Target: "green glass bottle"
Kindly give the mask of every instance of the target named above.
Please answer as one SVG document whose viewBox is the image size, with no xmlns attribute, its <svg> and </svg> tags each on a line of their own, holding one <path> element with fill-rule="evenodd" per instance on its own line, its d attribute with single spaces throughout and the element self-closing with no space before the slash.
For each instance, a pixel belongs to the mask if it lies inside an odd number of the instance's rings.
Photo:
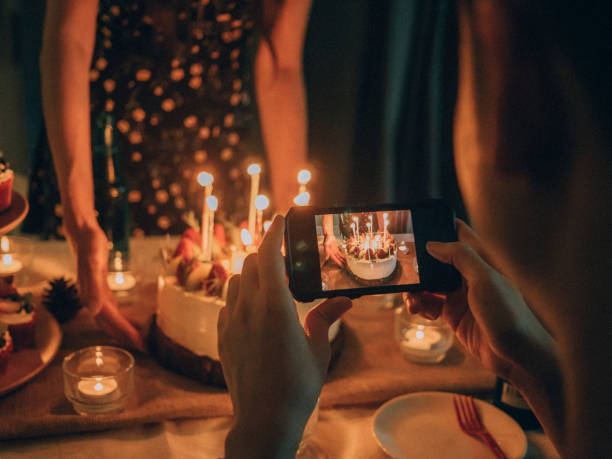
<svg viewBox="0 0 612 459">
<path fill-rule="evenodd" d="M 128 260 L 129 254 L 130 217 L 126 183 L 122 170 L 117 138 L 117 134 L 114 116 L 109 112 L 102 112 L 94 120 L 92 144 L 94 180 L 95 204 L 98 215 L 98 220 L 101 226 L 106 233 L 111 246 L 111 258 L 119 253 L 123 260 Z"/>
</svg>

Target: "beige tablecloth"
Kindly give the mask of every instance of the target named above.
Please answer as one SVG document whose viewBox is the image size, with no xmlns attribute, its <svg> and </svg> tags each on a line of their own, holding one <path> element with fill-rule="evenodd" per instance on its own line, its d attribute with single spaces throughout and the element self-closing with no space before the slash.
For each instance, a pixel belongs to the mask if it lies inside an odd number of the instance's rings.
<svg viewBox="0 0 612 459">
<path fill-rule="evenodd" d="M 171 419 L 227 416 L 231 414 L 231 403 L 225 391 L 208 387 L 160 368 L 151 356 L 136 354 L 135 389 L 127 410 L 122 414 L 114 416 L 85 417 L 76 415 L 63 393 L 60 357 L 73 350 L 87 345 L 109 343 L 108 339 L 88 319 L 87 314 L 82 314 L 64 328 L 64 339 L 59 355 L 50 366 L 24 386 L 13 393 L 0 398 L 0 439 L 31 437 L 130 427 Z M 379 296 L 355 300 L 354 308 L 345 316 L 345 343 L 339 358 L 330 373 L 321 395 L 321 408 L 378 404 L 402 393 L 424 390 L 443 390 L 457 392 L 482 393 L 492 390 L 495 377 L 471 357 L 465 355 L 458 346 L 453 347 L 442 364 L 432 366 L 412 364 L 404 360 L 393 337 L 393 311 L 380 309 L 382 300 Z M 124 311 L 144 326 L 155 308 L 156 249 L 165 241 L 159 237 L 132 242 L 133 270 L 139 274 L 139 285 L 130 298 L 124 301 Z M 63 274 L 74 275 L 74 266 L 65 243 L 37 243 L 36 256 L 31 282 Z"/>
</svg>

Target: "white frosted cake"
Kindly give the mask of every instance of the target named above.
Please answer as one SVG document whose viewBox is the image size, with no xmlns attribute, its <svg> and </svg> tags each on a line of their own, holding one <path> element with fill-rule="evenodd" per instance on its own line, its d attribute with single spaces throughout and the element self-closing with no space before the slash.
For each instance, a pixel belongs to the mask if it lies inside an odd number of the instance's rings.
<svg viewBox="0 0 612 459">
<path fill-rule="evenodd" d="M 188 230 L 181 239 L 173 257 L 166 260 L 164 274 L 158 277 L 157 302 L 157 311 L 151 334 L 152 351 L 164 366 L 178 372 L 214 385 L 224 385 L 217 344 L 217 325 L 219 311 L 225 304 L 228 275 L 220 262 L 200 262 L 197 235 Z M 303 323 L 308 312 L 323 300 L 308 303 L 296 303 L 300 323 Z M 331 343 L 340 332 L 340 320 L 330 326 L 329 337 Z"/>
<path fill-rule="evenodd" d="M 382 234 L 371 234 L 363 233 L 357 237 L 351 237 L 347 243 L 347 267 L 356 277 L 366 280 L 379 280 L 387 278 L 394 272 L 397 262 L 397 257 L 394 239 L 388 233 Z"/>
</svg>

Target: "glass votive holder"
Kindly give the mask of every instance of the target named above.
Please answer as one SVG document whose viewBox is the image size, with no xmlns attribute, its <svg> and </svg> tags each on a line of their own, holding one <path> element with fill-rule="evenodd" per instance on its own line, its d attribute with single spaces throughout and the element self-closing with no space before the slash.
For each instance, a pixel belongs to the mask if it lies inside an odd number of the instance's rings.
<svg viewBox="0 0 612 459">
<path fill-rule="evenodd" d="M 0 279 L 4 279 L 10 283 L 14 281 L 16 285 L 21 286 L 27 284 L 28 280 L 28 269 L 32 261 L 34 252 L 34 245 L 31 240 L 23 237 L 11 236 L 2 236 L 0 239 Z"/>
<path fill-rule="evenodd" d="M 63 365 L 64 392 L 67 398 L 72 404 L 76 412 L 82 415 L 117 414 L 124 410 L 133 387 L 134 357 L 128 352 L 120 348 L 109 346 L 91 346 L 74 352 L 64 358 Z"/>
<path fill-rule="evenodd" d="M 451 328 L 440 318 L 433 320 L 429 320 L 419 315 L 410 314 L 405 306 L 403 306 L 395 310 L 395 336 L 400 348 L 401 353 L 407 360 L 418 363 L 433 364 L 441 362 L 452 345 L 454 334 Z"/>
<path fill-rule="evenodd" d="M 136 277 L 129 269 L 129 265 L 127 255 L 120 251 L 112 251 L 109 258 L 107 282 L 110 289 L 115 292 L 120 293 L 124 293 L 135 287 L 137 282 Z"/>
</svg>

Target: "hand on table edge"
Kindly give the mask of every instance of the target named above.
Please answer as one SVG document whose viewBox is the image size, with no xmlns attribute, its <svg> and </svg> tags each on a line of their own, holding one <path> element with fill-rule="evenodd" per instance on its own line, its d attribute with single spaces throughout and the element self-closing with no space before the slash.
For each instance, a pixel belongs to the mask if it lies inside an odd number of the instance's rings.
<svg viewBox="0 0 612 459">
<path fill-rule="evenodd" d="M 143 352 L 147 352 L 143 337 L 136 327 L 125 314 L 121 311 L 115 298 L 107 283 L 108 267 L 108 241 L 102 229 L 98 225 L 70 232 L 69 241 L 75 253 L 77 265 L 77 280 L 81 299 L 104 332 L 118 340 L 119 344 Z"/>
<path fill-rule="evenodd" d="M 439 261 L 451 264 L 460 272 L 463 278 L 462 286 L 458 290 L 444 294 L 425 292 L 404 295 L 409 312 L 413 314 L 420 314 L 429 319 L 435 319 L 440 316 L 450 325 L 461 344 L 486 367 L 502 378 L 508 380 L 523 394 L 556 446 L 561 448 L 564 428 L 564 403 L 562 378 L 556 342 L 533 313 L 514 284 L 489 263 L 480 237 L 465 223 L 457 218 L 458 242 L 428 242 L 426 246 L 429 253 Z"/>
<path fill-rule="evenodd" d="M 218 326 L 219 352 L 225 377 L 234 408 L 234 424 L 226 440 L 226 457 L 293 457 L 298 447 L 305 425 L 314 408 L 327 372 L 331 352 L 328 337 L 328 327 L 352 306 L 348 298 L 336 298 L 325 301 L 309 312 L 303 328 L 299 323 L 294 301 L 286 282 L 284 261 L 280 252 L 284 231 L 284 217 L 277 216 L 264 238 L 258 252 L 247 257 L 241 274 L 230 278 L 226 306 L 220 310 Z"/>
</svg>

